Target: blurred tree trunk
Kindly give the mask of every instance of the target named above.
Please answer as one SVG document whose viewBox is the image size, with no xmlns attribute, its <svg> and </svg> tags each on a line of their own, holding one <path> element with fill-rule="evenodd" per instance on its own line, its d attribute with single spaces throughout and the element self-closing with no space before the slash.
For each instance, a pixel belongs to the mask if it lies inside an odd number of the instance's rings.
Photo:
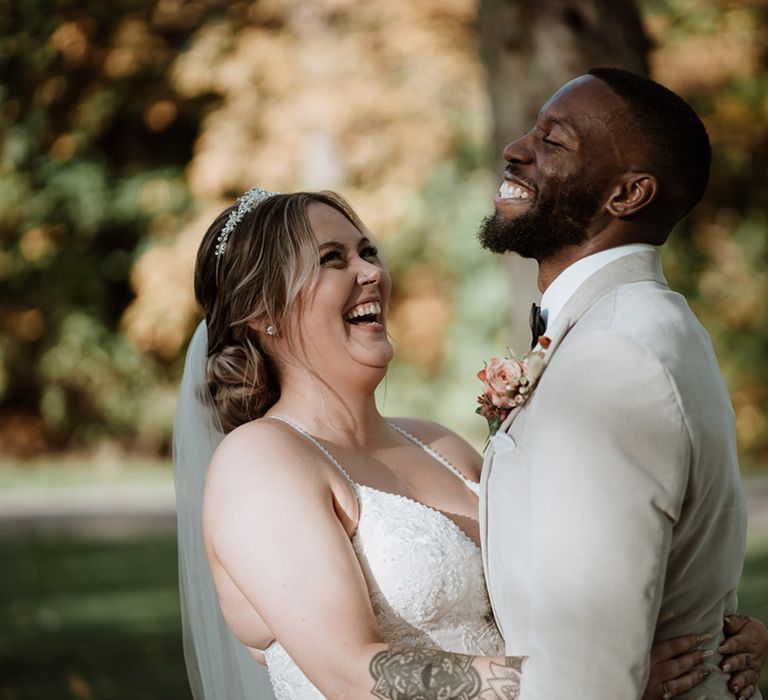
<svg viewBox="0 0 768 700">
<path fill-rule="evenodd" d="M 503 166 L 501 152 L 506 144 L 528 131 L 535 122 L 538 111 L 549 96 L 566 82 L 596 66 L 620 67 L 637 73 L 648 74 L 647 54 L 650 47 L 636 4 L 630 0 L 480 0 L 478 28 L 481 54 L 487 74 L 494 124 L 494 166 L 500 177 Z M 511 305 L 510 318 L 510 344 L 517 351 L 527 349 L 530 336 L 528 317 L 531 302 L 540 298 L 536 283 L 536 263 L 508 255 Z"/>
</svg>

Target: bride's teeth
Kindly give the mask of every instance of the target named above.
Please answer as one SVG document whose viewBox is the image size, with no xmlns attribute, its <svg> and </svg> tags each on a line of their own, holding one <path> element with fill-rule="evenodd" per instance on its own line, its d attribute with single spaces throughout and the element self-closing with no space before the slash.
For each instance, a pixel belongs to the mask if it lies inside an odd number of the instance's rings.
<svg viewBox="0 0 768 700">
<path fill-rule="evenodd" d="M 350 320 L 357 317 L 369 315 L 377 315 L 381 313 L 381 306 L 377 301 L 372 303 L 360 305 L 354 308 L 344 315 L 344 319 Z"/>
</svg>

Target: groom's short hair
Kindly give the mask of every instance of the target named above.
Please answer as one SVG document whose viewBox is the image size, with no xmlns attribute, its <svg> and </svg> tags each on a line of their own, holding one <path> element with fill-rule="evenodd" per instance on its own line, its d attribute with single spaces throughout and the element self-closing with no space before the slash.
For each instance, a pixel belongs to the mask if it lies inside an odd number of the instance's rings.
<svg viewBox="0 0 768 700">
<path fill-rule="evenodd" d="M 705 127 L 691 106 L 673 91 L 650 79 L 621 69 L 600 67 L 591 69 L 588 73 L 606 83 L 629 107 L 626 117 L 637 138 L 642 139 L 643 147 L 661 174 L 680 187 L 679 206 L 679 217 L 683 216 L 697 204 L 703 195 L 708 183 L 711 159 L 711 147 Z"/>
</svg>

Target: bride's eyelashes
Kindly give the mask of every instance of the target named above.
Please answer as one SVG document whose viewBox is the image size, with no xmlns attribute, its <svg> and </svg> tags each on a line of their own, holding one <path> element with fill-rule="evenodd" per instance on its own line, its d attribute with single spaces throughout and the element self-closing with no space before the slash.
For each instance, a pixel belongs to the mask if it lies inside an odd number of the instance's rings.
<svg viewBox="0 0 768 700">
<path fill-rule="evenodd" d="M 332 249 L 323 254 L 320 258 L 320 265 L 325 266 L 331 263 L 344 263 L 344 252 L 340 249 Z M 378 259 L 378 250 L 376 246 L 372 245 L 367 245 L 359 251 L 360 257 L 364 259 Z"/>
<path fill-rule="evenodd" d="M 331 262 L 335 262 L 344 260 L 342 254 L 340 250 L 332 250 L 323 254 L 320 258 L 320 265 L 324 266 Z"/>
<path fill-rule="evenodd" d="M 371 258 L 376 259 L 378 258 L 378 254 L 379 252 L 377 247 L 373 245 L 368 245 L 361 250 L 360 255 L 362 258 L 367 259 Z"/>
</svg>

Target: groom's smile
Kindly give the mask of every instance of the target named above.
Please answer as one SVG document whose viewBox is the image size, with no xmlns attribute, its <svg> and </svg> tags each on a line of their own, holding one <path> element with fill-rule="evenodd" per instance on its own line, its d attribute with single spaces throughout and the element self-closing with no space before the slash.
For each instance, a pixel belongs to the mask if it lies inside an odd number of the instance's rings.
<svg viewBox="0 0 768 700">
<path fill-rule="evenodd" d="M 494 199 L 495 204 L 497 209 L 509 205 L 514 208 L 510 215 L 515 216 L 514 210 L 521 210 L 530 206 L 536 199 L 536 187 L 508 171 L 505 175 L 504 179 Z"/>
</svg>

